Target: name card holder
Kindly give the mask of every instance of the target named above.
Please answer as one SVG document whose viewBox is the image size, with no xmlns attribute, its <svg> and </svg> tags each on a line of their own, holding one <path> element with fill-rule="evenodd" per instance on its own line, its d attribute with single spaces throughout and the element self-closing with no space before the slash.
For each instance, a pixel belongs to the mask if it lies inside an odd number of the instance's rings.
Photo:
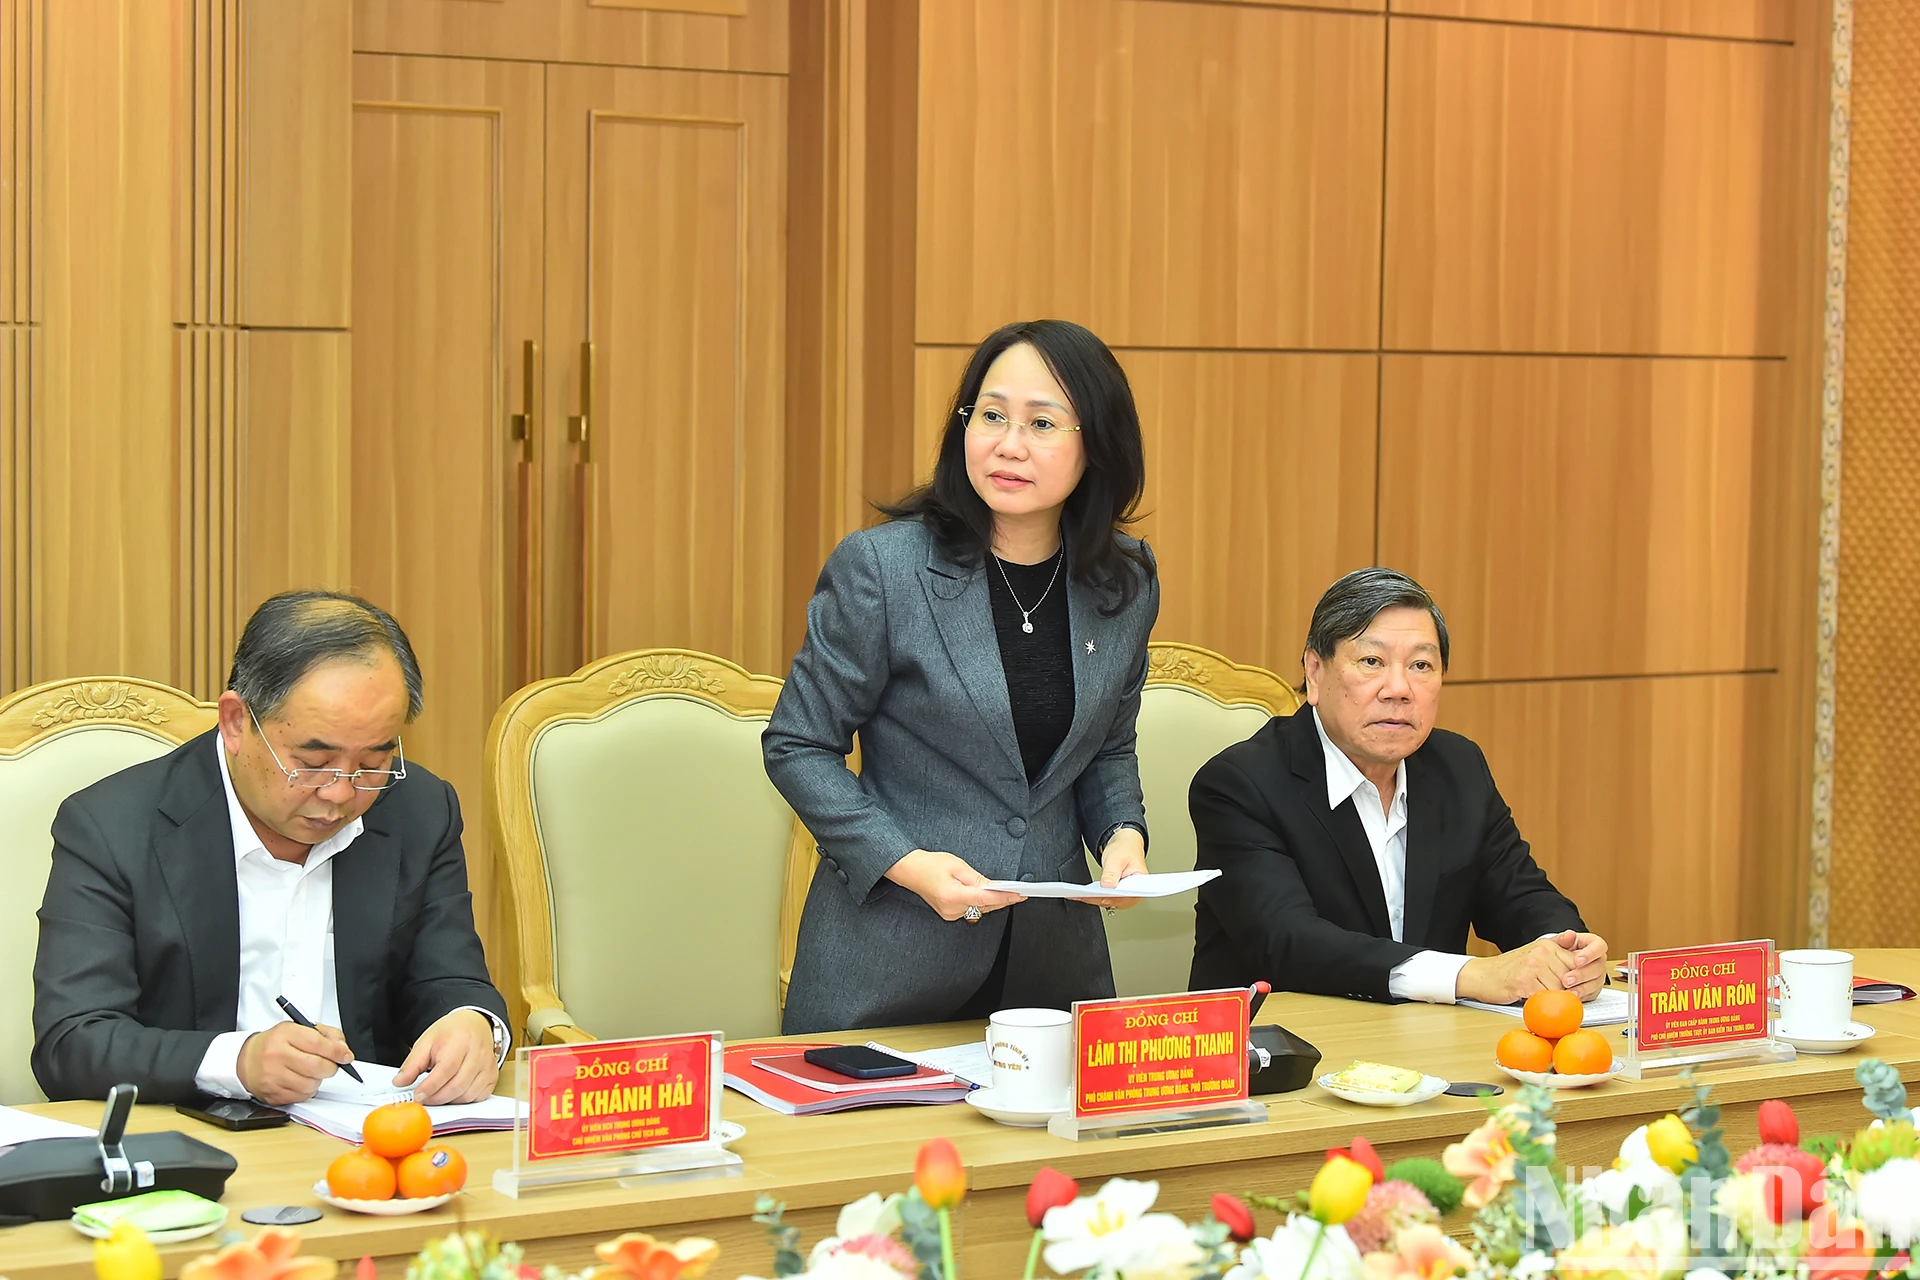
<svg viewBox="0 0 1920 1280">
<path fill-rule="evenodd" d="M 521 1114 L 515 1125 L 512 1165 L 494 1173 L 494 1190 L 513 1199 L 528 1191 L 592 1180 L 617 1179 L 623 1187 L 741 1174 L 744 1161 L 722 1145 L 723 1034 L 712 1033 L 520 1048 L 516 1088 Z"/>
<path fill-rule="evenodd" d="M 1070 1140 L 1085 1141 L 1267 1122 L 1267 1107 L 1249 1100 L 1250 1071 L 1248 1050 L 1249 990 L 1233 989 L 1162 996 L 1076 1002 L 1073 1006 L 1075 1063 L 1072 1112 L 1053 1116 L 1048 1125 L 1049 1134 Z"/>
<path fill-rule="evenodd" d="M 1630 953 L 1628 960 L 1628 1045 L 1620 1075 L 1635 1081 L 1703 1064 L 1737 1066 L 1794 1061 L 1794 1048 L 1777 1039 L 1777 1015 L 1770 995 L 1778 983 L 1775 944 L 1771 939 Z"/>
</svg>

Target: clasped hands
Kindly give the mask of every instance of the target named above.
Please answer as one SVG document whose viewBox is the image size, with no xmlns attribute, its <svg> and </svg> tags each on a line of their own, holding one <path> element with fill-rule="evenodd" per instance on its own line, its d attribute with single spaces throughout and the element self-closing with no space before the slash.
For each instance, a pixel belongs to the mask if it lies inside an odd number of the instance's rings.
<svg viewBox="0 0 1920 1280">
<path fill-rule="evenodd" d="M 1456 997 L 1498 1004 L 1511 1004 L 1541 990 L 1569 990 L 1583 1001 L 1591 1001 L 1605 983 L 1607 971 L 1607 943 L 1597 935 L 1567 930 L 1493 957 L 1472 957 L 1460 971 L 1456 983 Z"/>
<path fill-rule="evenodd" d="M 1014 905 L 1025 900 L 1025 895 L 983 888 L 988 879 L 963 859 L 949 852 L 915 849 L 888 868 L 886 877 L 922 898 L 944 921 L 961 920 L 969 907 L 976 907 L 983 913 Z M 1122 878 L 1147 871 L 1144 838 L 1134 828 L 1121 828 L 1107 842 L 1101 854 L 1101 886 L 1116 886 Z M 1095 905 L 1118 909 L 1133 907 L 1141 900 L 1133 898 L 1088 898 Z"/>
<path fill-rule="evenodd" d="M 498 1075 L 491 1022 L 474 1009 L 458 1009 L 435 1021 L 419 1038 L 394 1078 L 395 1087 L 413 1087 L 416 1101 L 428 1106 L 478 1101 L 492 1093 Z M 338 1027 L 307 1027 L 288 1021 L 247 1037 L 236 1065 L 240 1081 L 252 1096 L 269 1105 L 285 1106 L 312 1098 L 322 1083 L 355 1057 Z"/>
</svg>

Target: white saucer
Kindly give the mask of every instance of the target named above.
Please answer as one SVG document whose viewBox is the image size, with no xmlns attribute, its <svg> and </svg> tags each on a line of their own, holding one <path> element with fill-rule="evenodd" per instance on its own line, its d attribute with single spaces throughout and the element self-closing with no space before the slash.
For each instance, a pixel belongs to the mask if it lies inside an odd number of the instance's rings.
<svg viewBox="0 0 1920 1280">
<path fill-rule="evenodd" d="M 367 1200 L 338 1198 L 330 1194 L 324 1177 L 313 1185 L 313 1193 L 324 1203 L 343 1210 L 376 1216 L 398 1216 L 422 1212 L 440 1207 L 451 1201 L 458 1192 L 438 1196 L 409 1199 Z"/>
<path fill-rule="evenodd" d="M 146 1232 L 146 1238 L 157 1245 L 186 1241 L 206 1236 L 222 1228 L 227 1221 L 228 1210 L 222 1205 L 220 1216 L 211 1222 L 197 1226 L 167 1231 Z M 108 1239 L 110 1232 L 91 1225 L 85 1225 L 77 1217 L 70 1219 L 70 1224 L 83 1235 L 93 1239 Z"/>
<path fill-rule="evenodd" d="M 1016 1109 L 1001 1106 L 996 1103 L 994 1090 L 989 1086 L 970 1091 L 965 1098 L 966 1103 L 989 1118 L 1003 1124 L 1016 1127 L 1045 1127 L 1053 1116 L 1066 1113 L 1069 1109 L 1065 1107 L 1045 1110 Z"/>
<path fill-rule="evenodd" d="M 1423 1074 L 1420 1083 L 1407 1092 L 1401 1093 L 1355 1088 L 1336 1082 L 1330 1073 L 1318 1077 L 1315 1082 L 1319 1087 L 1335 1096 L 1360 1105 L 1383 1107 L 1399 1107 L 1413 1105 L 1429 1101 L 1441 1095 L 1449 1086 L 1448 1081 L 1435 1076 Z"/>
<path fill-rule="evenodd" d="M 1776 1028 L 1775 1038 L 1790 1045 L 1800 1052 L 1812 1054 L 1834 1054 L 1843 1053 L 1868 1040 L 1875 1034 L 1875 1027 L 1855 1021 L 1850 1022 L 1843 1036 L 1828 1038 L 1814 1038 L 1794 1035 L 1783 1028 Z"/>
<path fill-rule="evenodd" d="M 746 1134 L 746 1128 L 737 1122 L 721 1120 L 716 1127 L 713 1141 L 725 1148 Z"/>
<path fill-rule="evenodd" d="M 1512 1078 L 1527 1084 L 1559 1089 L 1567 1089 L 1588 1087 L 1602 1083 L 1614 1077 L 1625 1064 L 1616 1056 L 1610 1070 L 1602 1073 L 1572 1074 L 1562 1074 L 1554 1072 L 1535 1072 L 1516 1070 L 1497 1063 L 1497 1067 Z"/>
</svg>

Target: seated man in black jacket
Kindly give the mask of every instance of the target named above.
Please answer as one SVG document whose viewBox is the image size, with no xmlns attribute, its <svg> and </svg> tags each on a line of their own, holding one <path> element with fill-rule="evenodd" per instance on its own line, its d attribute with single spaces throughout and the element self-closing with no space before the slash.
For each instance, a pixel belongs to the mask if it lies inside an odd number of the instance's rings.
<svg viewBox="0 0 1920 1280">
<path fill-rule="evenodd" d="M 406 636 L 388 614 L 355 597 L 309 591 L 272 598 L 251 617 L 237 647 L 216 729 L 155 760 L 123 770 L 65 800 L 54 821 L 52 866 L 38 920 L 32 1070 L 49 1098 L 101 1098 L 116 1082 L 132 1082 L 146 1101 L 174 1101 L 198 1091 L 283 1105 L 303 1100 L 353 1056 L 401 1067 L 395 1079 L 427 1104 L 472 1101 L 491 1093 L 508 1041 L 505 1004 L 489 980 L 468 891 L 457 800 L 451 787 L 402 755 L 400 729 L 420 711 L 422 676 Z M 293 1021 L 277 1002 L 282 997 L 317 1027 Z"/>
<path fill-rule="evenodd" d="M 1538 990 L 1567 989 L 1589 1001 L 1605 982 L 1606 941 L 1586 931 L 1577 910 L 1534 861 L 1475 743 L 1433 726 L 1450 647 L 1442 613 L 1417 582 L 1391 569 L 1371 568 L 1350 573 L 1331 586 L 1315 608 L 1303 657 L 1308 704 L 1290 717 L 1276 717 L 1248 740 L 1225 749 L 1198 772 L 1189 791 L 1199 866 L 1224 872 L 1199 890 L 1191 989 L 1243 986 L 1264 978 L 1280 989 L 1379 1000 L 1515 1002 Z M 1504 954 L 1476 959 L 1465 954 L 1469 926 Z"/>
</svg>

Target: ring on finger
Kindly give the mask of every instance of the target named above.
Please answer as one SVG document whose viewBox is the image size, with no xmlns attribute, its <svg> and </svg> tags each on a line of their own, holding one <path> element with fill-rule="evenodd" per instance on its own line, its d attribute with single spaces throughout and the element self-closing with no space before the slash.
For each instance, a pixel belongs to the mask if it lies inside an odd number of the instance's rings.
<svg viewBox="0 0 1920 1280">
<path fill-rule="evenodd" d="M 978 905 L 969 904 L 963 914 L 963 919 L 970 924 L 976 924 L 981 920 L 983 913 Z"/>
</svg>

